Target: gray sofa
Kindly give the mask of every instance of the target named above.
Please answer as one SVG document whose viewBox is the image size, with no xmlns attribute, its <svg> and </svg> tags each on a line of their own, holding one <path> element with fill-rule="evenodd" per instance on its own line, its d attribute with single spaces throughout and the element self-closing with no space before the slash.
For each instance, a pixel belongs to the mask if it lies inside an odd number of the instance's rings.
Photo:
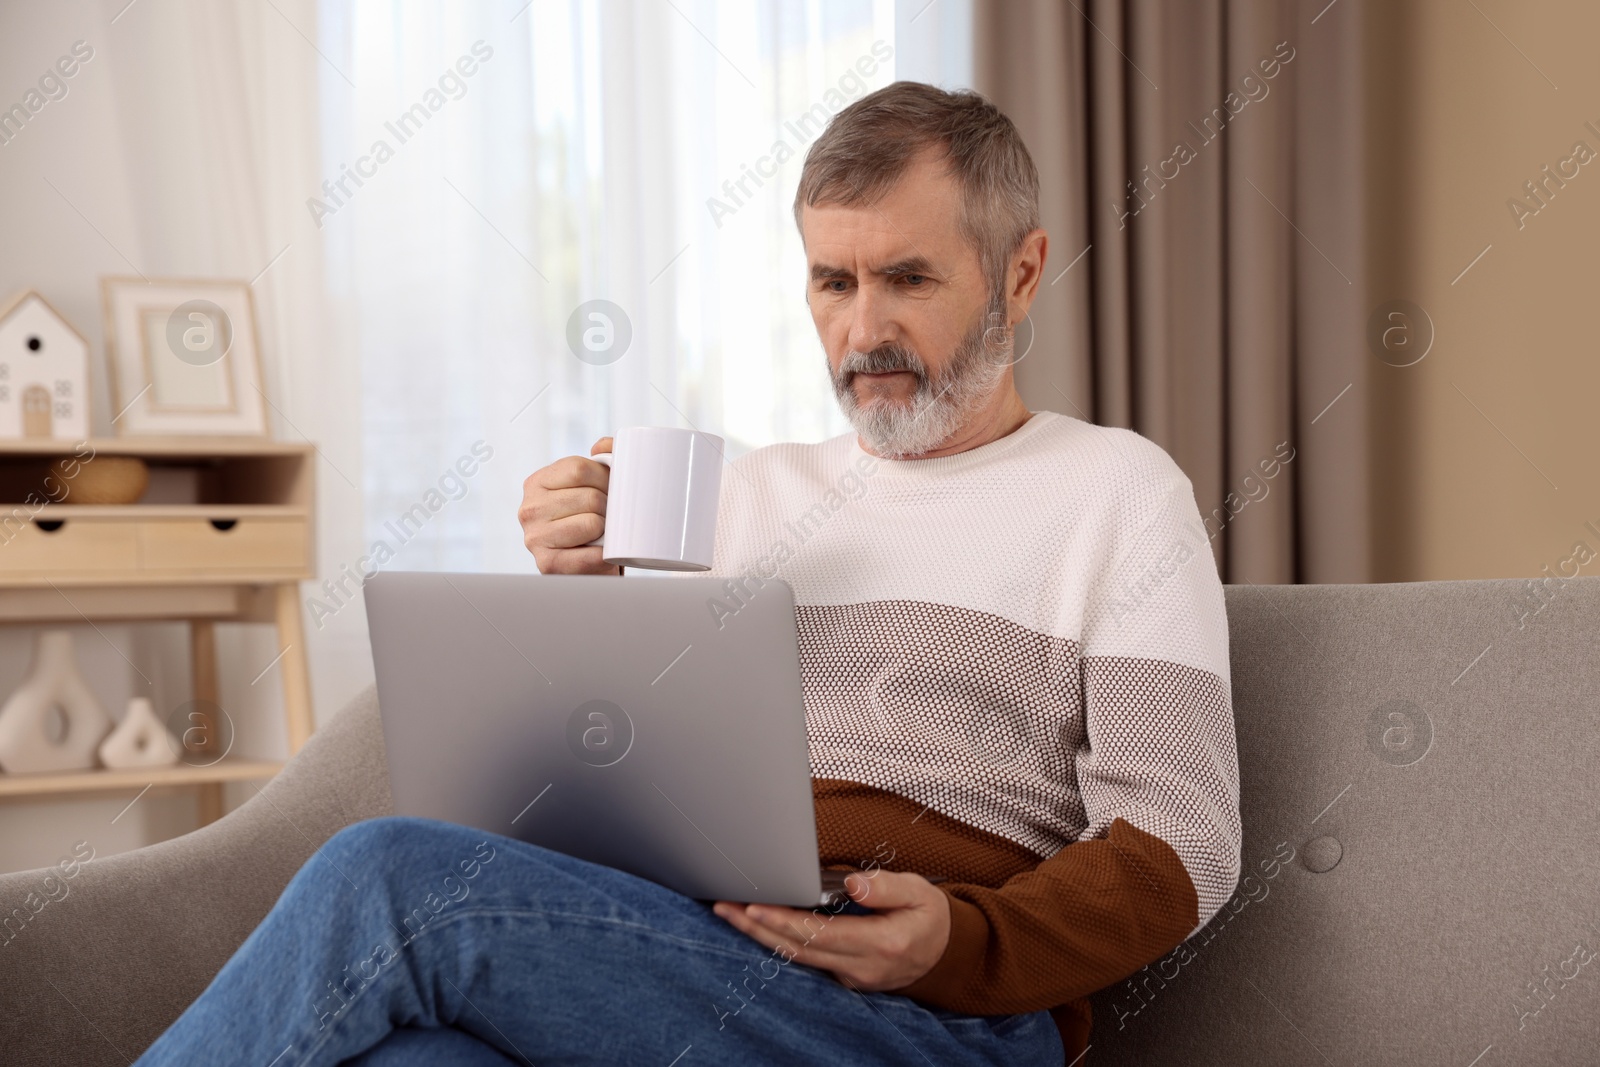
<svg viewBox="0 0 1600 1067">
<path fill-rule="evenodd" d="M 1306 587 L 1231 587 L 1227 590 L 1245 830 L 1240 891 L 1207 927 L 1170 955 L 1096 997 L 1088 1064 L 1376 1065 L 1600 1064 L 1600 716 L 1600 577 L 1532 587 L 1517 581 Z M 370 690 L 336 715 L 262 792 L 214 825 L 131 853 L 94 859 L 66 883 L 68 894 L 24 920 L 0 949 L 0 1058 L 7 1065 L 121 1064 L 137 1056 L 203 988 L 318 844 L 346 823 L 388 812 L 389 797 L 375 697 Z M 10 916 L 51 871 L 0 875 L 0 907 Z"/>
</svg>

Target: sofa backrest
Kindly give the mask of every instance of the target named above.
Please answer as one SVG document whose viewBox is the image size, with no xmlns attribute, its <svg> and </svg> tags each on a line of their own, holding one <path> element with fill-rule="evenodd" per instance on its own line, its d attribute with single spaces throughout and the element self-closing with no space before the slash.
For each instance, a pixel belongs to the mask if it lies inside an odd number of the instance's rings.
<svg viewBox="0 0 1600 1067">
<path fill-rule="evenodd" d="M 1600 1063 L 1600 603 L 1600 578 L 1352 586 L 1227 588 L 1244 832 L 1241 881 L 1236 894 L 1207 926 L 1171 953 L 1092 999 L 1094 1023 L 1085 1064 L 1287 1065 L 1438 1064 L 1479 1067 Z"/>
<path fill-rule="evenodd" d="M 1093 998 L 1091 1048 L 1079 1065 L 1448 1065 L 1468 1066 L 1600 1064 L 1600 713 L 1600 577 L 1534 584 L 1512 581 L 1333 587 L 1229 587 L 1227 591 L 1244 828 L 1242 879 L 1236 895 L 1206 927 L 1166 957 Z M 95 861 L 73 883 L 71 900 L 46 910 L 6 947 L 0 966 L 0 1063 L 126 1063 L 117 1050 L 140 1051 L 198 994 L 320 842 L 345 823 L 390 811 L 375 694 L 370 689 L 322 727 L 279 777 L 218 823 L 171 841 Z M 47 871 L 0 875 L 0 901 L 20 903 Z"/>
</svg>

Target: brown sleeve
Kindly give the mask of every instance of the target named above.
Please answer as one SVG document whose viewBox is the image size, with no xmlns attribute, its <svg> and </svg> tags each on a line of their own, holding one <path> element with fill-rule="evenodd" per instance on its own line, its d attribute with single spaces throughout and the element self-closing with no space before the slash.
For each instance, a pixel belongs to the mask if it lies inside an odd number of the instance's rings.
<svg viewBox="0 0 1600 1067">
<path fill-rule="evenodd" d="M 1198 894 L 1177 853 L 1164 841 L 1117 817 L 1105 837 L 1076 842 L 996 889 L 965 883 L 941 883 L 951 910 L 950 942 L 934 968 L 911 985 L 893 991 L 934 1007 L 971 1014 L 1008 1014 L 1053 1008 L 1112 984 L 1181 944 L 1198 923 Z"/>
</svg>

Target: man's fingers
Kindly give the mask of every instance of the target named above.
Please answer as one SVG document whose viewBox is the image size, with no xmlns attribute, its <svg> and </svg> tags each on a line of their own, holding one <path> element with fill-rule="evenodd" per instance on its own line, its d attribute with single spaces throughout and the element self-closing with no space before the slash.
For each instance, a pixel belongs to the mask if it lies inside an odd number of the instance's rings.
<svg viewBox="0 0 1600 1067">
<path fill-rule="evenodd" d="M 613 438 L 610 436 L 606 436 L 597 440 L 591 448 L 590 454 L 593 455 L 613 451 Z"/>
<path fill-rule="evenodd" d="M 602 515 L 606 513 L 608 495 L 593 487 L 580 487 L 549 490 L 524 504 L 519 513 L 519 521 L 524 523 L 535 522 L 550 523 L 570 516 L 589 513 Z"/>
<path fill-rule="evenodd" d="M 829 971 L 847 985 L 870 991 L 897 989 L 910 984 L 934 967 L 949 943 L 949 906 L 943 892 L 919 875 L 878 870 L 872 873 L 855 872 L 845 880 L 849 896 L 879 910 L 865 916 L 819 914 L 778 905 L 718 903 L 714 911 L 753 939 L 796 960 Z"/>
<path fill-rule="evenodd" d="M 770 905 L 748 906 L 735 905 L 723 916 L 743 932 L 771 948 L 783 946 L 796 953 L 801 962 L 828 969 L 847 964 L 852 960 L 875 952 L 873 933 L 859 916 L 835 916 Z"/>
<path fill-rule="evenodd" d="M 792 960 L 826 971 L 851 989 L 876 991 L 899 988 L 926 971 L 926 966 L 909 973 L 899 960 L 906 952 L 915 934 L 905 928 L 904 917 L 897 921 L 887 916 L 818 915 L 770 905 L 718 905 L 718 914 L 758 943 Z"/>
<path fill-rule="evenodd" d="M 603 559 L 604 547 L 590 547 L 555 550 L 548 553 L 539 561 L 541 574 L 591 574 L 616 572 L 617 568 L 613 566 L 607 568 Z"/>
<path fill-rule="evenodd" d="M 620 567 L 604 563 L 602 547 L 589 547 L 591 542 L 603 534 L 610 474 L 608 466 L 584 456 L 565 456 L 527 476 L 523 484 L 523 497 L 518 513 L 526 547 L 534 557 L 542 574 L 620 574 Z M 611 437 L 601 437 L 591 449 L 596 454 L 611 449 Z"/>
<path fill-rule="evenodd" d="M 931 899 L 926 891 L 931 885 L 920 875 L 879 870 L 870 873 L 854 872 L 845 879 L 846 892 L 855 901 L 873 909 L 882 910 L 923 905 Z"/>
<path fill-rule="evenodd" d="M 797 943 L 794 939 L 755 920 L 748 915 L 743 905 L 733 904 L 719 904 L 715 909 L 720 916 L 741 932 L 769 949 L 783 952 L 786 958 L 809 962 L 804 956 L 804 940 Z"/>
<path fill-rule="evenodd" d="M 579 456 L 569 456 L 562 458 L 539 470 L 533 476 L 539 489 L 554 490 L 587 486 L 606 491 L 609 485 L 609 469 L 602 463 Z"/>
<path fill-rule="evenodd" d="M 584 546 L 602 535 L 604 531 L 604 521 L 600 516 L 592 513 L 565 516 L 545 524 L 541 535 L 542 547 L 557 549 L 569 549 Z M 603 546 L 594 546 L 595 553 L 603 553 Z"/>
</svg>

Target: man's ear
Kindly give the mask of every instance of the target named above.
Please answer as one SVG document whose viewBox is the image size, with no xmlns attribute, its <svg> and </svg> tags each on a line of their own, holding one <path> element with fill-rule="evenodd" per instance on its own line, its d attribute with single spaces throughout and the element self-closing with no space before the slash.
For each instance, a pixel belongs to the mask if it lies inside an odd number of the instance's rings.
<svg viewBox="0 0 1600 1067">
<path fill-rule="evenodd" d="M 1048 254 L 1048 235 L 1044 229 L 1038 228 L 1027 234 L 1019 248 L 1013 255 L 1007 271 L 1007 306 L 1010 322 L 1014 324 L 1025 318 L 1038 291 Z"/>
</svg>

